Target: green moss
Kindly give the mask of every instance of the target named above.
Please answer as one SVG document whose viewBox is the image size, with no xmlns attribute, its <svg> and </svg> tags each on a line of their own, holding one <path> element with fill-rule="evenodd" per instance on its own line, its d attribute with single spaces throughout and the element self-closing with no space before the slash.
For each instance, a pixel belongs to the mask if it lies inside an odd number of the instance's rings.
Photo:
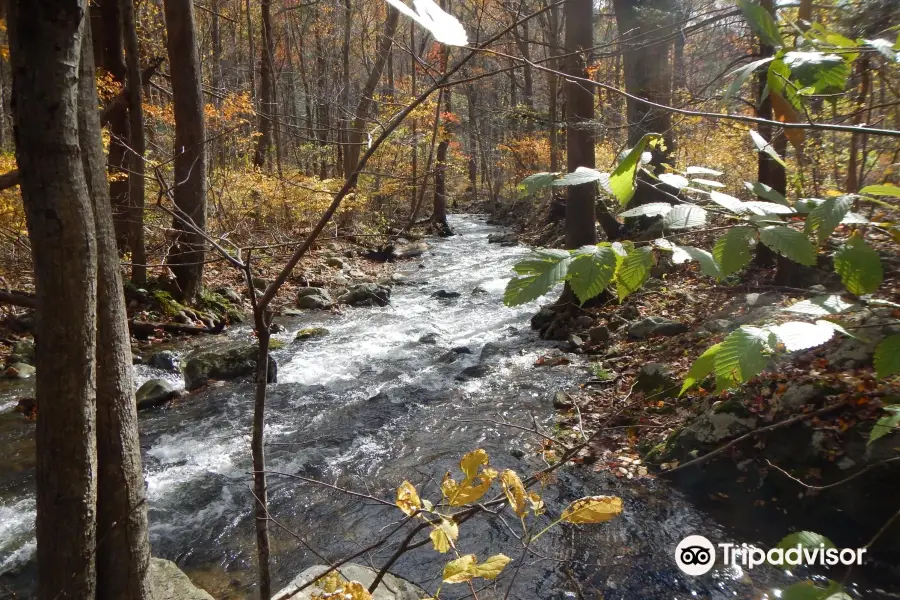
<svg viewBox="0 0 900 600">
<path fill-rule="evenodd" d="M 269 344 L 269 350 L 278 350 L 284 347 L 285 343 L 281 340 L 275 339 L 270 339 Z"/>
<path fill-rule="evenodd" d="M 301 329 L 296 335 L 295 340 L 299 341 L 303 341 L 320 337 L 327 335 L 329 332 L 327 329 L 319 327 L 313 327 L 311 328 Z"/>
<path fill-rule="evenodd" d="M 162 290 L 154 290 L 152 293 L 153 298 L 159 307 L 162 313 L 169 317 L 173 317 L 186 308 L 185 306 L 174 299 L 170 293 Z"/>
</svg>

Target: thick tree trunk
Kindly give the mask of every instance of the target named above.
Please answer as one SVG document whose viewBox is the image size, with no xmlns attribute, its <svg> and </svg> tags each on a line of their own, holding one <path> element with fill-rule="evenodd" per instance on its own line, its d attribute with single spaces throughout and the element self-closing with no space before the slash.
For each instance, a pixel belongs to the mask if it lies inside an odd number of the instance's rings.
<svg viewBox="0 0 900 600">
<path fill-rule="evenodd" d="M 671 43 L 652 43 L 657 39 L 666 36 L 670 33 L 675 0 L 650 0 L 642 3 L 637 0 L 614 0 L 613 4 L 620 41 L 620 48 L 623 52 L 625 88 L 629 94 L 668 106 L 671 102 L 672 72 L 670 57 Z M 628 143 L 631 148 L 647 133 L 657 133 L 664 136 L 666 151 L 652 150 L 652 165 L 659 172 L 675 151 L 675 141 L 672 134 L 671 112 L 654 108 L 629 97 L 625 105 L 628 125 Z M 671 201 L 671 197 L 655 187 L 644 178 L 639 178 L 638 190 L 631 201 L 632 206 L 658 201 Z"/>
<path fill-rule="evenodd" d="M 97 597 L 121 600 L 150 600 L 152 593 L 149 578 L 150 553 L 145 489 L 142 472 L 129 331 L 104 166 L 104 158 L 92 53 L 89 46 L 90 29 L 86 27 L 82 55 L 81 77 L 79 84 L 79 137 L 87 187 L 92 199 L 97 248 L 97 336 L 96 359 L 97 410 L 96 414 L 98 478 L 96 567 L 97 571 Z M 140 85 L 130 79 L 131 88 L 140 90 Z"/>
<path fill-rule="evenodd" d="M 177 236 L 168 256 L 168 263 L 176 278 L 182 300 L 192 301 L 201 289 L 206 243 L 204 237 L 195 230 L 206 231 L 206 160 L 204 106 L 202 97 L 198 45 L 195 32 L 193 4 L 191 0 L 165 0 L 164 8 L 168 39 L 167 46 L 171 70 L 175 121 L 174 200 L 176 216 L 172 221 Z"/>
<path fill-rule="evenodd" d="M 96 490 L 95 369 L 96 247 L 93 214 L 79 148 L 78 129 L 78 71 L 83 30 L 88 24 L 85 0 L 12 0 L 9 4 L 10 54 L 13 73 L 14 135 L 36 281 L 36 399 L 41 408 L 37 421 L 36 453 L 38 599 L 47 600 L 59 598 L 95 600 Z"/>
<path fill-rule="evenodd" d="M 399 12 L 392 7 L 388 9 L 388 13 L 383 32 L 379 42 L 375 63 L 369 75 L 356 108 L 352 125 L 348 133 L 344 157 L 344 169 L 345 177 L 349 177 L 356 168 L 361 153 L 362 141 L 365 132 L 366 120 L 373 102 L 373 95 L 383 73 L 390 51 L 399 20 Z"/>
<path fill-rule="evenodd" d="M 133 0 L 119 0 L 124 34 L 128 86 L 126 90 L 128 95 L 130 143 L 129 199 L 129 244 L 132 264 L 131 275 L 133 282 L 139 285 L 146 281 L 146 259 L 144 231 L 145 184 L 144 177 L 145 172 L 144 155 L 146 149 L 142 103 L 142 82 L 140 64 L 140 51 L 136 28 Z"/>
<path fill-rule="evenodd" d="M 258 168 L 263 168 L 266 164 L 270 148 L 272 144 L 272 123 L 276 116 L 273 60 L 274 54 L 274 43 L 271 18 L 271 5 L 270 0 L 261 0 L 262 30 L 262 53 L 260 63 L 260 112 L 258 120 L 258 135 L 254 158 L 254 165 Z"/>
<path fill-rule="evenodd" d="M 579 167 L 595 168 L 594 131 L 584 123 L 594 118 L 594 88 L 585 86 L 571 79 L 566 79 L 567 119 L 567 167 L 570 172 Z M 585 58 L 582 54 L 593 46 L 593 0 L 571 0 L 565 4 L 565 46 L 569 54 L 565 62 L 565 73 L 577 77 L 587 77 Z M 595 217 L 596 183 L 569 187 L 566 208 L 566 245 L 570 248 L 596 244 L 598 240 Z"/>
</svg>

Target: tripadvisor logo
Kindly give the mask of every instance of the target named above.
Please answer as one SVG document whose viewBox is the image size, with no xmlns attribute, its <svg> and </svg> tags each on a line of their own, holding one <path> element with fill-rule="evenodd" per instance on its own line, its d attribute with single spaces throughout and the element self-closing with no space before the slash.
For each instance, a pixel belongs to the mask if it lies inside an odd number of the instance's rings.
<svg viewBox="0 0 900 600">
<path fill-rule="evenodd" d="M 814 545 L 799 543 L 773 548 L 767 551 L 749 544 L 720 543 L 715 546 L 705 536 L 692 535 L 685 538 L 675 548 L 675 559 L 679 569 L 687 575 L 696 576 L 702 575 L 710 571 L 716 562 L 717 548 L 725 566 L 735 565 L 751 569 L 767 563 L 773 566 L 781 567 L 805 565 L 812 566 L 861 565 L 867 548 L 854 549 L 850 548 L 840 549 L 827 545 L 823 542 Z"/>
</svg>

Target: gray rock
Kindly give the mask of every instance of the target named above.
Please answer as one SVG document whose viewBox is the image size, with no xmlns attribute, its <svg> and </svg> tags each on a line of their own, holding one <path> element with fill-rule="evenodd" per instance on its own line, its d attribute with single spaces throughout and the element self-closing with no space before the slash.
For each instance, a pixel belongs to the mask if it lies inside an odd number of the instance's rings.
<svg viewBox="0 0 900 600">
<path fill-rule="evenodd" d="M 408 283 L 407 279 L 403 274 L 399 273 L 393 273 L 390 277 L 391 282 L 398 285 L 405 285 Z"/>
<path fill-rule="evenodd" d="M 658 400 L 675 396 L 679 390 L 680 386 L 679 382 L 675 379 L 668 367 L 662 364 L 656 363 L 647 363 L 642 365 L 633 385 L 633 391 L 641 392 Z"/>
<path fill-rule="evenodd" d="M 862 316 L 859 325 L 865 325 L 865 329 L 861 330 L 866 340 L 860 339 L 846 338 L 832 351 L 826 357 L 830 364 L 845 369 L 855 368 L 872 364 L 875 350 L 882 339 L 893 334 L 900 333 L 900 325 L 887 311 L 886 314 L 870 313 Z"/>
<path fill-rule="evenodd" d="M 391 291 L 390 288 L 372 283 L 362 283 L 352 286 L 337 299 L 338 303 L 354 306 L 383 306 L 388 305 Z"/>
<path fill-rule="evenodd" d="M 185 573 L 180 570 L 172 561 L 156 558 L 150 558 L 149 577 L 154 600 L 215 600 L 210 594 L 194 585 Z"/>
<path fill-rule="evenodd" d="M 752 307 L 760 307 L 770 305 L 775 303 L 779 300 L 774 294 L 764 293 L 750 293 L 745 296 L 745 303 Z"/>
<path fill-rule="evenodd" d="M 348 249 L 344 251 L 344 257 L 349 259 L 354 257 L 356 254 L 355 250 L 350 249 Z"/>
<path fill-rule="evenodd" d="M 707 333 L 723 333 L 731 330 L 736 327 L 732 322 L 726 319 L 714 319 L 704 323 L 700 329 Z"/>
<path fill-rule="evenodd" d="M 451 351 L 457 354 L 472 354 L 472 350 L 469 347 L 465 346 L 459 346 L 452 348 Z"/>
<path fill-rule="evenodd" d="M 298 295 L 296 304 L 298 308 L 309 309 L 327 309 L 332 307 L 334 302 L 329 293 L 324 288 L 312 287 L 307 287 L 298 289 Z"/>
<path fill-rule="evenodd" d="M 365 273 L 357 269 L 352 269 L 354 270 L 350 270 L 347 274 L 350 278 L 357 279 L 364 279 L 368 276 Z"/>
<path fill-rule="evenodd" d="M 326 328 L 318 327 L 312 327 L 299 330 L 295 337 L 295 341 L 305 341 L 322 337 L 328 334 L 330 332 Z"/>
<path fill-rule="evenodd" d="M 345 268 L 346 264 L 341 258 L 335 257 L 333 256 L 326 259 L 326 264 L 331 267 L 339 269 Z"/>
<path fill-rule="evenodd" d="M 11 355 L 8 357 L 7 364 L 22 363 L 33 365 L 35 357 L 35 346 L 33 341 L 29 340 L 18 340 L 13 345 Z"/>
<path fill-rule="evenodd" d="M 422 344 L 433 345 L 437 344 L 438 340 L 438 333 L 428 333 L 421 336 L 418 341 Z"/>
<path fill-rule="evenodd" d="M 488 243 L 495 243 L 503 245 L 513 246 L 518 244 L 518 238 L 515 234 L 509 233 L 493 233 L 488 235 Z"/>
<path fill-rule="evenodd" d="M 593 318 L 587 315 L 580 315 L 575 319 L 575 323 L 576 327 L 582 330 L 589 328 L 594 325 L 595 322 Z"/>
<path fill-rule="evenodd" d="M 411 583 L 388 573 L 383 579 L 372 595 L 374 600 L 416 600 L 429 596 L 425 591 Z M 271 600 L 285 600 L 289 597 L 293 600 L 309 600 L 314 593 L 321 593 L 321 589 L 314 585 L 308 587 L 298 593 L 294 594 L 297 589 L 315 579 L 330 568 L 324 565 L 316 565 L 305 570 L 289 583 L 286 587 L 274 594 Z M 356 581 L 366 589 L 374 582 L 377 572 L 369 567 L 349 563 L 339 567 L 339 572 L 346 581 Z"/>
<path fill-rule="evenodd" d="M 35 375 L 36 371 L 35 367 L 25 363 L 17 362 L 9 365 L 6 370 L 5 375 L 7 378 L 14 379 L 30 379 Z"/>
<path fill-rule="evenodd" d="M 590 329 L 588 333 L 589 340 L 594 344 L 607 344 L 610 338 L 610 330 L 605 326 L 601 325 Z"/>
<path fill-rule="evenodd" d="M 136 392 L 136 401 L 138 410 L 143 410 L 164 404 L 180 396 L 180 392 L 176 390 L 169 382 L 163 379 L 150 379 L 140 386 Z"/>
<path fill-rule="evenodd" d="M 299 317 L 304 316 L 305 313 L 301 310 L 290 308 L 286 308 L 281 311 L 281 315 L 287 317 Z"/>
<path fill-rule="evenodd" d="M 749 412 L 739 400 L 733 399 L 715 406 L 698 417 L 687 426 L 681 433 L 679 437 L 692 435 L 700 444 L 717 444 L 725 440 L 745 434 L 755 428 L 758 420 L 757 416 Z"/>
<path fill-rule="evenodd" d="M 334 275 L 333 281 L 336 285 L 340 286 L 344 286 L 349 285 L 350 279 L 342 274 L 338 273 Z"/>
<path fill-rule="evenodd" d="M 259 277 L 253 277 L 251 281 L 254 288 L 258 290 L 264 290 L 268 287 L 270 282 L 266 279 Z"/>
<path fill-rule="evenodd" d="M 211 380 L 229 380 L 255 374 L 256 369 L 258 348 L 255 344 L 236 343 L 232 342 L 194 352 L 185 358 L 184 367 L 185 388 L 190 391 L 200 388 Z M 277 382 L 277 366 L 275 360 L 269 355 L 268 362 L 267 382 L 272 383 Z"/>
<path fill-rule="evenodd" d="M 479 285 L 473 288 L 471 292 L 472 295 L 485 295 L 489 293 L 485 288 Z"/>
<path fill-rule="evenodd" d="M 556 317 L 556 313 L 550 308 L 544 307 L 539 310 L 531 319 L 531 328 L 537 330 L 541 330 L 550 325 Z"/>
<path fill-rule="evenodd" d="M 453 299 L 461 297 L 461 293 L 456 291 L 439 290 L 430 295 L 431 297 L 441 299 Z"/>
<path fill-rule="evenodd" d="M 182 310 L 177 313 L 174 317 L 174 321 L 181 324 L 190 324 L 192 321 L 190 317 L 186 311 Z"/>
<path fill-rule="evenodd" d="M 484 344 L 480 353 L 479 360 L 482 364 L 489 361 L 504 354 L 504 349 L 501 345 L 494 342 L 488 342 Z"/>
<path fill-rule="evenodd" d="M 570 349 L 575 350 L 582 348 L 584 345 L 583 339 L 579 336 L 574 334 L 570 334 L 567 339 Z"/>
<path fill-rule="evenodd" d="M 812 403 L 822 395 L 820 391 L 814 384 L 806 384 L 802 385 L 794 385 L 787 389 L 784 394 L 780 397 L 780 403 L 783 408 L 790 411 L 794 411 L 805 405 Z"/>
<path fill-rule="evenodd" d="M 688 326 L 682 323 L 661 317 L 651 316 L 643 319 L 631 325 L 628 330 L 628 339 L 640 340 L 655 336 L 674 336 L 689 331 Z"/>
<path fill-rule="evenodd" d="M 456 379 L 460 380 L 464 380 L 484 377 L 485 376 L 490 373 L 490 367 L 480 364 L 467 367 L 463 369 Z"/>
<path fill-rule="evenodd" d="M 174 352 L 170 350 L 164 350 L 154 354 L 147 360 L 147 364 L 156 368 L 168 371 L 178 371 L 179 361 L 178 355 Z"/>
<path fill-rule="evenodd" d="M 420 241 L 404 244 L 397 244 L 393 249 L 392 254 L 394 258 L 410 258 L 422 255 L 428 250 L 428 246 L 425 242 Z"/>
<path fill-rule="evenodd" d="M 239 305 L 243 303 L 243 299 L 241 295 L 237 291 L 230 287 L 220 287 L 214 291 L 230 302 Z"/>
<path fill-rule="evenodd" d="M 441 355 L 436 361 L 443 364 L 450 364 L 454 362 L 459 359 L 460 355 L 450 350 Z"/>
</svg>

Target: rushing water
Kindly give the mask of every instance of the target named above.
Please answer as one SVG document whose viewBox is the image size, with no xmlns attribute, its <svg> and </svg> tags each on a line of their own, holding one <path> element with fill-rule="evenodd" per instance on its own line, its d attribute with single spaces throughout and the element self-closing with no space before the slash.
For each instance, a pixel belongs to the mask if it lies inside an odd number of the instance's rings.
<svg viewBox="0 0 900 600">
<path fill-rule="evenodd" d="M 458 236 L 432 241 L 432 249 L 421 261 L 404 265 L 406 284 L 395 286 L 390 307 L 345 309 L 339 314 L 317 313 L 284 322 L 286 346 L 274 353 L 279 365 L 278 383 L 270 386 L 267 416 L 268 467 L 273 471 L 318 479 L 387 499 L 404 479 L 412 480 L 424 495 L 437 499 L 435 482 L 469 450 L 485 448 L 496 468 L 514 468 L 524 475 L 541 467 L 533 434 L 500 425 L 499 421 L 553 427 L 553 391 L 574 382 L 580 367 L 533 367 L 536 358 L 548 348 L 527 326 L 536 304 L 509 309 L 500 300 L 512 263 L 527 250 L 487 244 L 487 235 L 495 230 L 477 217 L 456 217 L 451 222 Z M 249 433 L 253 391 L 250 383 L 210 387 L 171 408 L 141 414 L 141 434 L 154 554 L 172 559 L 219 598 L 243 598 L 254 594 L 254 524 L 249 486 Z M 624 516 L 599 526 L 561 527 L 542 538 L 516 578 L 511 598 L 658 598 L 774 598 L 787 578 L 771 570 L 718 569 L 701 578 L 686 578 L 675 566 L 672 549 L 686 535 L 699 532 L 715 540 L 729 540 L 729 532 L 662 482 L 653 480 L 625 481 L 579 468 L 564 468 L 544 493 L 551 514 L 573 499 L 588 494 L 617 494 L 625 499 Z M 379 539 L 402 516 L 397 510 L 324 487 L 273 474 L 270 480 L 270 511 L 279 524 L 301 536 L 303 541 L 272 525 L 275 586 L 286 582 L 306 566 L 352 553 Z M 35 574 L 28 560 L 33 551 L 33 425 L 9 413 L 18 388 L 0 395 L 0 475 L 0 574 L 0 583 L 26 591 Z M 522 547 L 498 518 L 479 518 L 462 525 L 459 548 L 482 559 L 499 551 L 518 558 Z M 446 557 L 425 546 L 403 556 L 391 570 L 434 592 Z M 313 326 L 327 327 L 326 338 L 292 344 L 296 330 Z M 383 565 L 396 547 L 393 541 L 357 561 Z M 460 372 L 481 362 L 491 368 L 487 376 L 466 378 Z M 499 579 L 498 592 L 485 591 L 480 598 L 503 597 L 512 568 Z M 466 586 L 446 586 L 441 597 L 452 598 L 470 593 Z M 460 292 L 455 300 L 432 297 L 437 290 Z M 138 380 L 160 375 L 139 366 Z M 451 351 L 465 346 L 472 354 Z"/>
</svg>

